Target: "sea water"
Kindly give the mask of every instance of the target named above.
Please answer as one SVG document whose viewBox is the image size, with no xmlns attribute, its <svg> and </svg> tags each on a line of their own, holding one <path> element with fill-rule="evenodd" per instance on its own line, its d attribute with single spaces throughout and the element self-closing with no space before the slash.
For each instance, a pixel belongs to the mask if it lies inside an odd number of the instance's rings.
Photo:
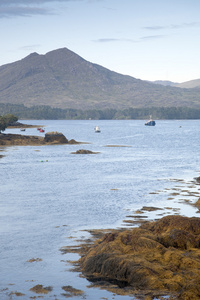
<svg viewBox="0 0 200 300">
<path fill-rule="evenodd" d="M 86 279 L 81 277 L 79 272 L 71 272 L 72 266 L 69 261 L 76 260 L 80 257 L 76 254 L 64 254 L 59 250 L 63 247 L 77 245 L 77 240 L 83 240 L 89 237 L 88 230 L 95 229 L 118 228 L 128 226 L 124 221 L 130 214 L 144 206 L 153 206 L 161 208 L 172 207 L 169 211 L 164 210 L 164 214 L 172 214 L 176 211 L 183 215 L 190 216 L 198 216 L 194 207 L 183 203 L 175 197 L 169 201 L 169 191 L 174 189 L 183 182 L 188 182 L 199 176 L 200 166 L 199 120 L 156 121 L 156 127 L 144 126 L 145 121 L 126 120 L 117 121 L 71 120 L 24 120 L 24 124 L 43 125 L 46 132 L 56 131 L 61 132 L 69 139 L 74 139 L 84 144 L 72 145 L 25 146 L 0 147 L 0 155 L 5 155 L 0 161 L 0 259 L 1 263 L 0 280 L 0 299 L 19 299 L 15 292 L 23 293 L 22 299 L 28 299 L 37 295 L 29 290 L 34 286 L 41 283 L 44 287 L 51 286 L 53 290 L 47 295 L 43 295 L 43 299 L 66 299 L 62 287 L 69 285 L 84 292 L 83 296 L 77 296 L 76 299 L 135 299 L 130 296 L 121 296 L 96 288 L 87 288 L 90 284 Z M 18 133 L 28 135 L 45 135 L 34 128 L 27 128 L 24 133 L 17 129 L 6 129 L 5 133 Z M 84 149 L 99 153 L 88 155 L 76 155 L 71 153 L 80 149 Z M 146 216 L 150 219 L 158 218 L 157 212 L 151 213 L 147 212 Z M 101 133 L 95 133 L 94 128 L 100 126 Z M 42 260 L 31 263 L 27 261 L 33 258 Z"/>
</svg>

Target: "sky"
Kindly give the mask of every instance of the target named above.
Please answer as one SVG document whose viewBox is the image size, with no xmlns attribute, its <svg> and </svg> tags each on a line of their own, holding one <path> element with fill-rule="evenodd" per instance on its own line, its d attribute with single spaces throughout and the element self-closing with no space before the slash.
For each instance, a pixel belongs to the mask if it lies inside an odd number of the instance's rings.
<svg viewBox="0 0 200 300">
<path fill-rule="evenodd" d="M 74 52 L 86 60 L 100 65 L 113 71 L 140 79 L 153 81 L 158 80 L 166 80 L 176 82 L 184 82 L 200 78 L 200 0 L 194 0 L 0 0 L 0 66 L 20 60 L 32 53 L 45 54 L 50 51 L 65 47 Z"/>
</svg>

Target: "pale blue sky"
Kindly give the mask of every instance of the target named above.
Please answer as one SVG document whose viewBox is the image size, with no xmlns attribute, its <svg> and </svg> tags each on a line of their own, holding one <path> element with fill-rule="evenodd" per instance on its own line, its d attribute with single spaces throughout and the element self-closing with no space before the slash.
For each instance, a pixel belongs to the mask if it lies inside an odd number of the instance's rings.
<svg viewBox="0 0 200 300">
<path fill-rule="evenodd" d="M 19 60 L 33 52 L 43 54 L 59 48 L 66 47 L 92 63 L 96 63 L 111 70 L 145 80 L 168 80 L 176 82 L 182 82 L 200 78 L 200 0 L 194 0 L 67 0 L 0 0 L 0 36 L 1 40 L 0 55 L 0 65 L 5 64 Z"/>
</svg>

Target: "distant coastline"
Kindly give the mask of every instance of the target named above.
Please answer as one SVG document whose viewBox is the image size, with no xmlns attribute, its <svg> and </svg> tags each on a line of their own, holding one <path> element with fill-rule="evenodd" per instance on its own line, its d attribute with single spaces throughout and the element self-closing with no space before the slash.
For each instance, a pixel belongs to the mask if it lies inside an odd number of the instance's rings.
<svg viewBox="0 0 200 300">
<path fill-rule="evenodd" d="M 44 125 L 37 125 L 25 124 L 18 121 L 16 122 L 15 122 L 11 125 L 10 125 L 6 128 L 31 128 L 44 127 Z"/>
<path fill-rule="evenodd" d="M 166 107 L 152 106 L 147 107 L 147 106 L 139 108 L 138 107 L 118 108 L 109 108 L 99 109 L 95 108 L 89 109 L 80 109 L 70 108 L 64 109 L 53 107 L 47 106 L 35 106 L 27 107 L 22 104 L 14 104 L 0 103 L 0 115 L 4 115 L 6 111 L 17 116 L 21 120 L 144 120 L 148 120 L 150 115 L 152 115 L 153 119 L 160 120 L 183 120 L 200 119 L 200 106 L 195 108 L 183 106 L 174 107 L 170 106 Z"/>
</svg>

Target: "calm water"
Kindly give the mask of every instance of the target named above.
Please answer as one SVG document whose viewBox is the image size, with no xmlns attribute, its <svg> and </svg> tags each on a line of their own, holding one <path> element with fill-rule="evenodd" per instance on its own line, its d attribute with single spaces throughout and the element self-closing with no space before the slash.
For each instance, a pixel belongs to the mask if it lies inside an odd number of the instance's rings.
<svg viewBox="0 0 200 300">
<path fill-rule="evenodd" d="M 131 212 L 141 208 L 145 205 L 150 206 L 180 208 L 180 213 L 189 216 L 196 216 L 196 211 L 192 206 L 179 203 L 178 199 L 166 200 L 169 196 L 166 191 L 173 188 L 179 184 L 170 179 L 183 179 L 190 182 L 194 177 L 199 176 L 200 164 L 199 121 L 158 121 L 155 127 L 144 126 L 144 121 L 35 121 L 23 121 L 27 124 L 37 124 L 44 125 L 46 131 L 58 131 L 63 133 L 67 138 L 90 143 L 81 145 L 33 146 L 12 147 L 2 148 L 1 154 L 7 155 L 0 160 L 0 250 L 1 264 L 0 287 L 0 299 L 20 299 L 14 294 L 10 296 L 10 292 L 20 292 L 26 295 L 21 299 L 28 299 L 37 295 L 28 290 L 37 284 L 53 287 L 53 291 L 42 299 L 66 299 L 62 286 L 70 285 L 85 292 L 84 296 L 75 299 L 101 299 L 105 297 L 109 299 L 133 299 L 133 297 L 115 295 L 111 293 L 94 288 L 86 288 L 90 284 L 86 279 L 80 278 L 78 272 L 70 272 L 71 266 L 68 260 L 75 260 L 79 257 L 74 254 L 61 254 L 60 247 L 77 244 L 76 240 L 88 237 L 87 229 L 102 228 L 114 228 L 125 226 L 123 222 Z M 79 149 L 85 149 L 100 152 L 96 155 L 74 155 L 70 153 Z M 33 135 L 45 135 L 38 132 L 35 127 L 27 130 L 22 134 Z M 26 261 L 32 258 L 41 258 L 43 261 L 31 263 Z M 5 133 L 22 133 L 17 129 L 7 129 Z M 96 125 L 100 126 L 102 133 L 93 133 Z M 104 147 L 107 145 L 122 145 L 131 147 Z M 148 213 L 149 218 L 154 218 L 156 214 Z M 159 190 L 157 194 L 152 193 Z"/>
</svg>

